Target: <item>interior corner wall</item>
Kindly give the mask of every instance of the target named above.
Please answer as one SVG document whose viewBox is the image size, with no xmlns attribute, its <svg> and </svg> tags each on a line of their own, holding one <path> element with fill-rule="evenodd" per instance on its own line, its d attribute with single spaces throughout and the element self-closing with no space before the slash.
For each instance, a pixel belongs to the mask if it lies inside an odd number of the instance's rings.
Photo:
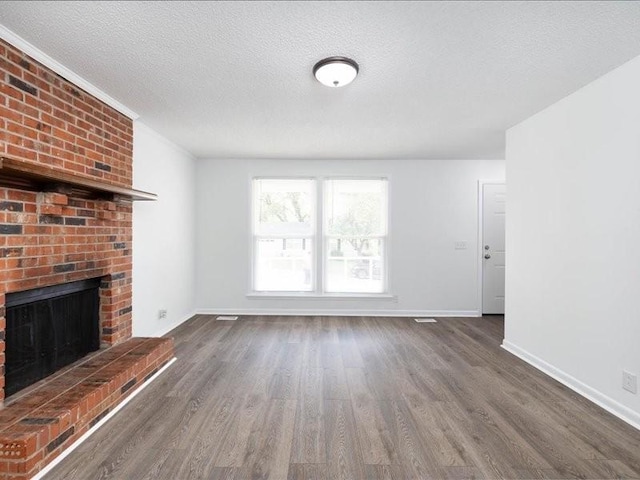
<svg viewBox="0 0 640 480">
<path fill-rule="evenodd" d="M 640 396 L 621 389 L 623 369 L 640 376 L 640 88 L 640 61 L 638 57 L 509 130 L 507 136 L 506 318 L 504 347 L 633 424 L 640 429 Z"/>
<path fill-rule="evenodd" d="M 138 189 L 158 194 L 158 201 L 140 201 L 134 203 L 133 216 L 133 331 L 135 336 L 161 336 L 192 316 L 195 310 L 194 234 L 195 230 L 195 161 L 192 156 L 164 138 L 139 121 L 134 122 L 133 158 L 134 170 L 134 184 Z M 166 310 L 166 318 L 159 318 L 159 310 Z"/>
<path fill-rule="evenodd" d="M 503 160 L 264 160 L 197 160 L 197 219 L 196 250 L 197 306 L 200 313 L 273 314 L 401 315 L 478 315 L 478 180 L 504 180 Z M 260 176 L 274 177 L 281 176 L 384 176 L 389 178 L 390 228 L 390 288 L 393 298 L 371 299 L 323 298 L 258 298 L 247 296 L 251 289 L 251 178 Z M 456 250 L 454 244 L 458 241 L 467 242 L 467 250 Z"/>
</svg>

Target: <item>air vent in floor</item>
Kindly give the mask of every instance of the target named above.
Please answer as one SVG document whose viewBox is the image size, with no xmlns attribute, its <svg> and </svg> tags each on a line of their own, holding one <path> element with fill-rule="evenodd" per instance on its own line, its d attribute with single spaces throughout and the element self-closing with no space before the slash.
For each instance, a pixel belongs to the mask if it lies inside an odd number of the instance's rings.
<svg viewBox="0 0 640 480">
<path fill-rule="evenodd" d="M 221 316 L 216 317 L 216 320 L 223 321 L 234 321 L 238 319 L 238 316 L 221 315 Z"/>
<path fill-rule="evenodd" d="M 437 323 L 437 320 L 433 318 L 414 318 L 415 322 L 420 323 Z"/>
</svg>

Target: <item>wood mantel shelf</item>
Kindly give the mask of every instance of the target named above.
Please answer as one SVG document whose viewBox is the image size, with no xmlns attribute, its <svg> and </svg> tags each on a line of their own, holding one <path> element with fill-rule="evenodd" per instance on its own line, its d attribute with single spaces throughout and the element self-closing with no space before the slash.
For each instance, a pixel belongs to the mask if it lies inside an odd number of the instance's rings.
<svg viewBox="0 0 640 480">
<path fill-rule="evenodd" d="M 83 176 L 55 170 L 47 166 L 30 163 L 7 157 L 0 157 L 0 183 L 7 185 L 26 188 L 52 190 L 61 189 L 80 196 L 94 196 L 116 201 L 126 201 L 157 200 L 156 194 L 109 184 Z"/>
</svg>

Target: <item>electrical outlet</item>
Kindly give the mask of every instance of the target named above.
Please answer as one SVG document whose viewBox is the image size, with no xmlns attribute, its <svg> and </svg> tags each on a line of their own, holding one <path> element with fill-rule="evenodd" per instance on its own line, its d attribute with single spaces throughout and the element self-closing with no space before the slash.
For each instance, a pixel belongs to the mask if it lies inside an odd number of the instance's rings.
<svg viewBox="0 0 640 480">
<path fill-rule="evenodd" d="M 167 314 L 167 310 L 166 309 L 162 309 L 158 311 L 158 319 L 162 319 L 166 318 Z"/>
<path fill-rule="evenodd" d="M 622 384 L 623 389 L 635 394 L 637 393 L 637 377 L 636 375 L 626 371 L 623 371 L 623 375 Z"/>
</svg>

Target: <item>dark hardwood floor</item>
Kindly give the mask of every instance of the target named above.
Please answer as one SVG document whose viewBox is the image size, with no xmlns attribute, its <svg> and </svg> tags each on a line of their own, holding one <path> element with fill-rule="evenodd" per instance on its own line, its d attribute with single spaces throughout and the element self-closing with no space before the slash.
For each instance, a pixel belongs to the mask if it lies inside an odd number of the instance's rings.
<svg viewBox="0 0 640 480">
<path fill-rule="evenodd" d="M 500 348 L 504 325 L 501 317 L 442 319 L 437 323 L 418 324 L 407 318 L 277 317 L 243 317 L 235 322 L 217 321 L 211 316 L 197 316 L 174 331 L 178 361 L 51 472 L 45 479 L 181 480 L 186 479 L 405 479 L 522 478 L 541 479 L 574 478 L 640 478 L 640 433 Z"/>
</svg>

